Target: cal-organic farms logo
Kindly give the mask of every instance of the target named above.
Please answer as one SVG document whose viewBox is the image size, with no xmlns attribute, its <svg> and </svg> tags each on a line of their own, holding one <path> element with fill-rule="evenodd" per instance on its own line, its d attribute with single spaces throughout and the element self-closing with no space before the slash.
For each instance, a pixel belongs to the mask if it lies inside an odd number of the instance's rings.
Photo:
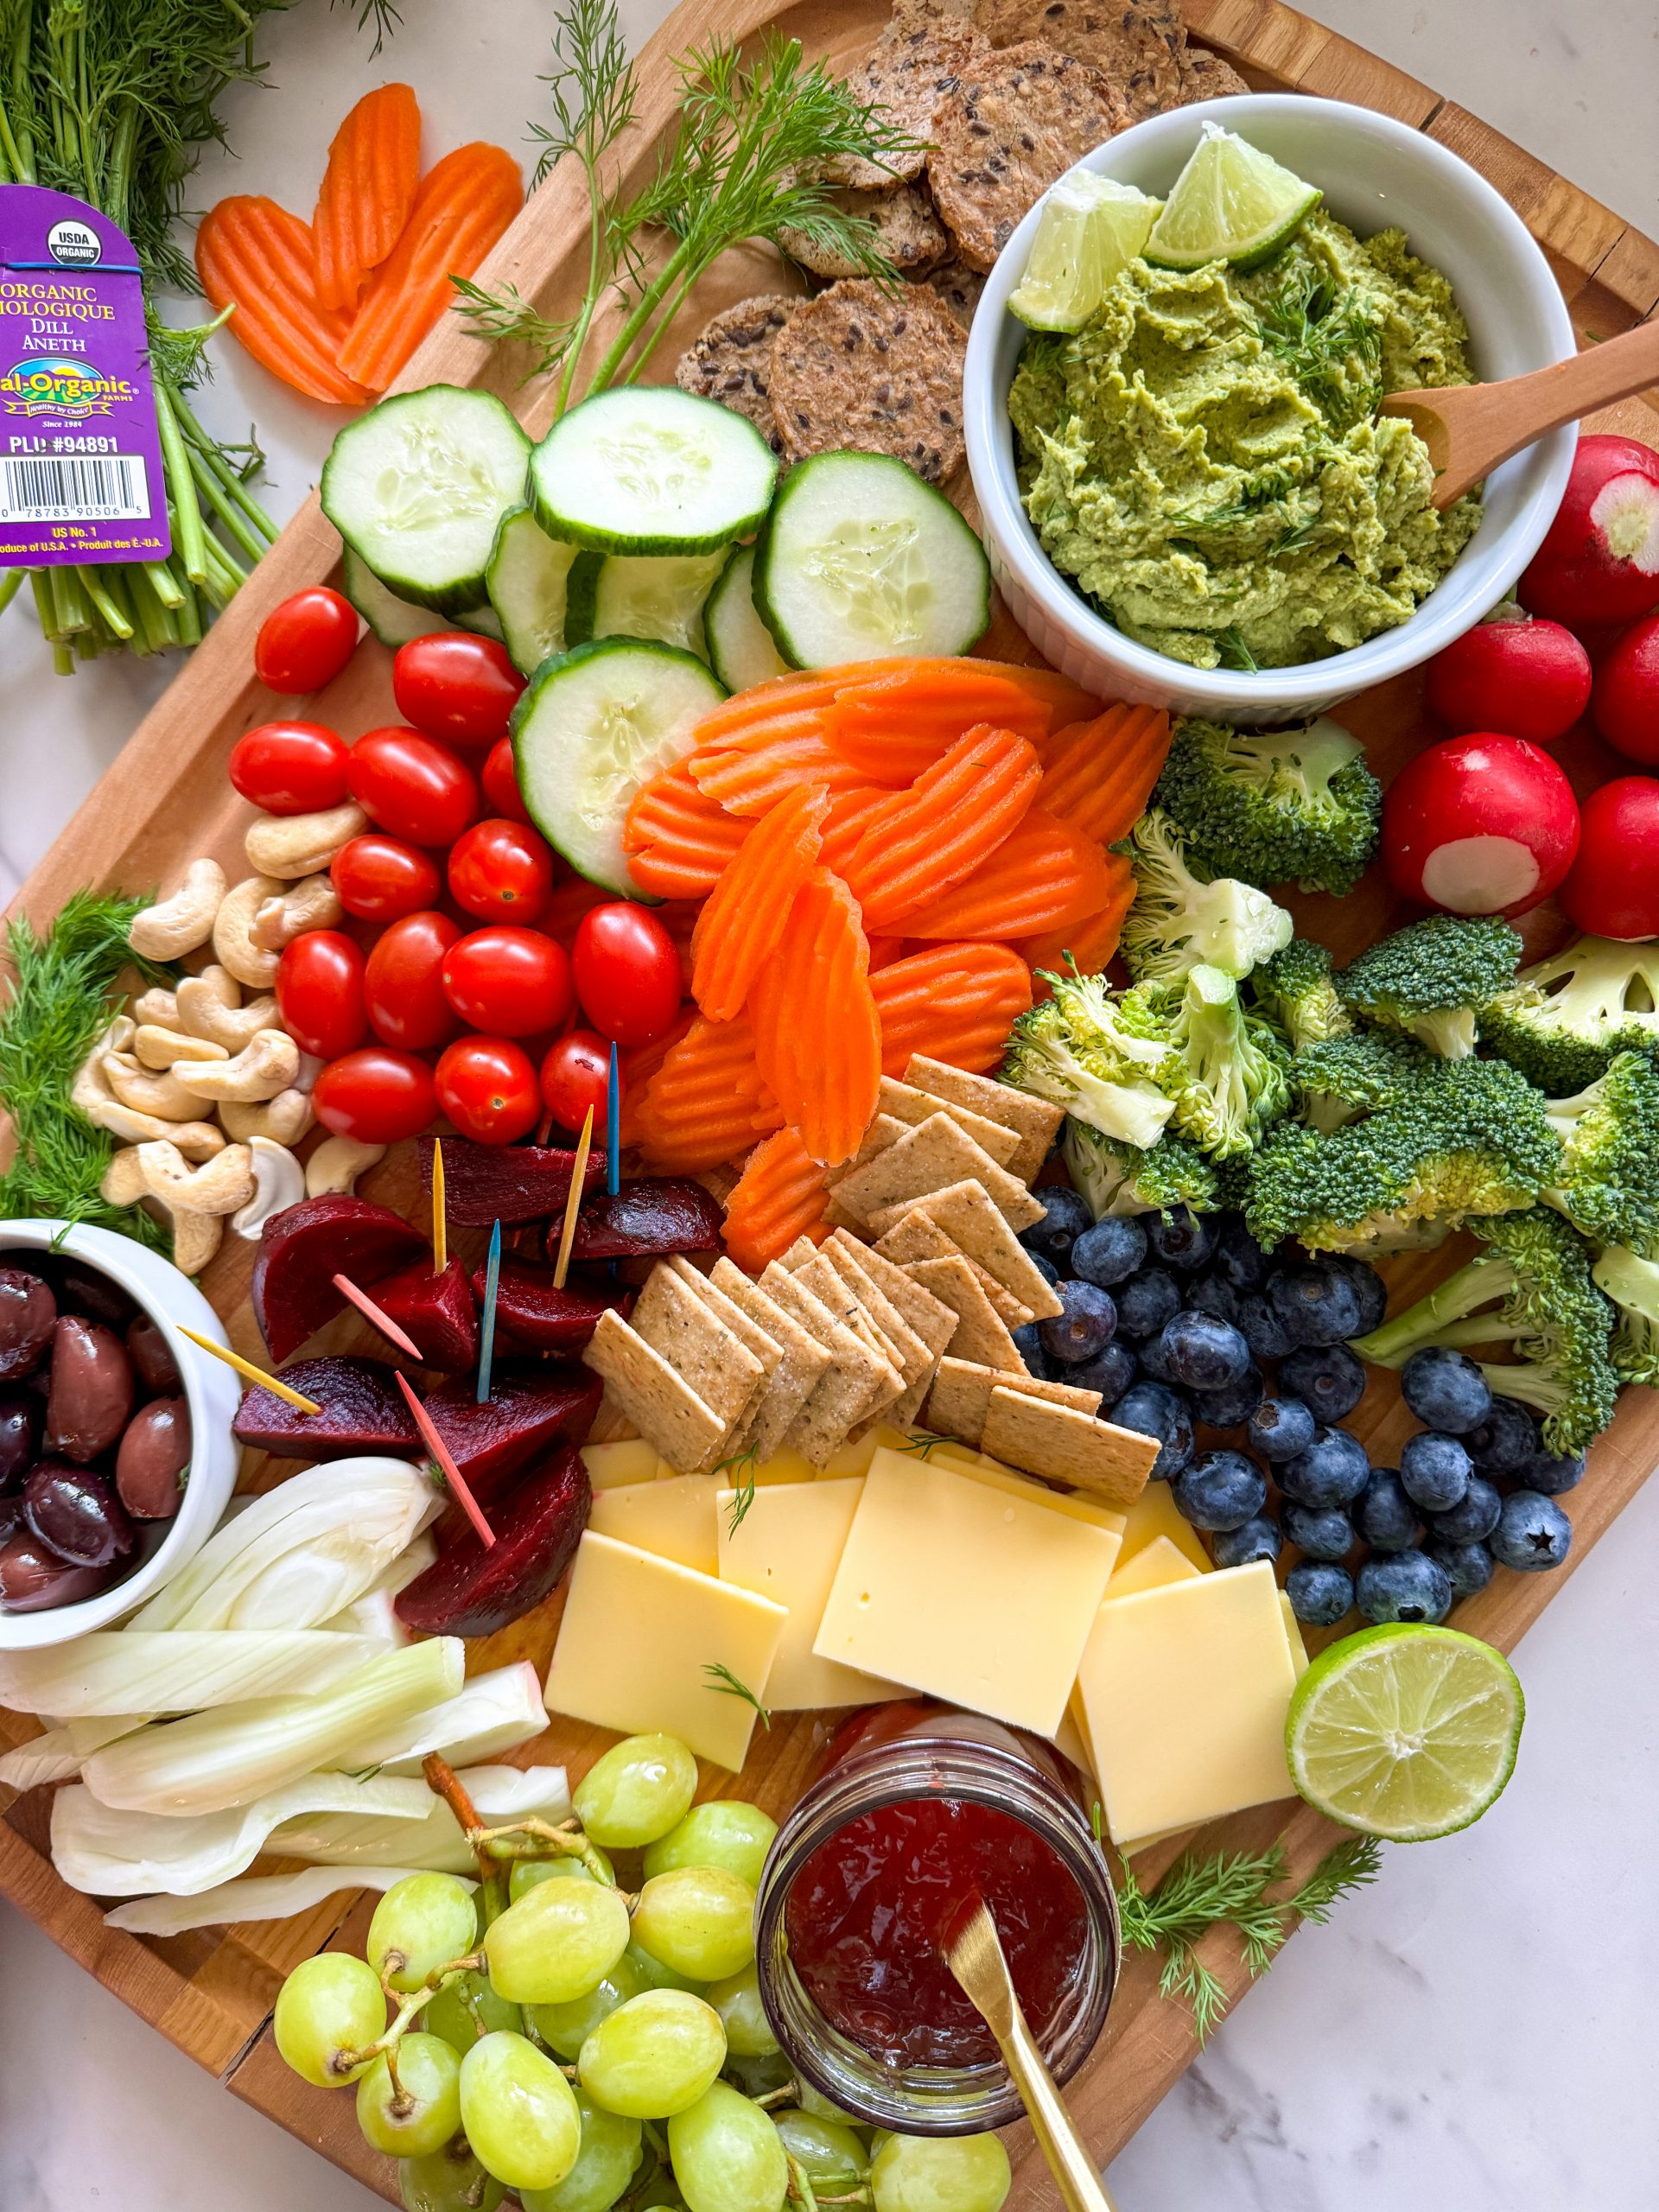
<svg viewBox="0 0 1659 2212">
<path fill-rule="evenodd" d="M 9 414 L 29 416 L 46 414 L 78 419 L 111 412 L 114 405 L 133 397 L 133 386 L 127 379 L 106 377 L 87 362 L 66 358 L 36 357 L 20 361 L 0 379 L 0 398 Z"/>
</svg>

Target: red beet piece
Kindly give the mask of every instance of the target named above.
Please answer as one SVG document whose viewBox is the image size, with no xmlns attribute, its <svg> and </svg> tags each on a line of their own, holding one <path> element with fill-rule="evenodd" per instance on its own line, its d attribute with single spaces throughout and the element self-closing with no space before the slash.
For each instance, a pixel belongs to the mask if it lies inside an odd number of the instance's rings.
<svg viewBox="0 0 1659 2212">
<path fill-rule="evenodd" d="M 575 1229 L 571 1255 L 577 1261 L 643 1257 L 721 1249 L 721 1208 L 700 1184 L 686 1179 L 644 1178 L 623 1184 L 617 1193 L 596 1193 L 583 1198 Z M 550 1252 L 556 1255 L 561 1224 L 550 1232 Z"/>
<path fill-rule="evenodd" d="M 501 1261 L 498 1288 L 497 1320 L 499 1337 L 537 1351 L 575 1352 L 588 1343 L 602 1311 L 611 1307 L 625 1316 L 632 1303 L 632 1291 L 623 1286 L 570 1280 L 563 1289 L 554 1287 L 552 1268 L 509 1256 Z M 481 1303 L 485 1295 L 486 1269 L 480 1268 L 473 1277 L 473 1288 Z"/>
<path fill-rule="evenodd" d="M 574 1150 L 534 1146 L 489 1146 L 456 1136 L 441 1138 L 443 1153 L 447 1216 L 453 1225 L 490 1227 L 498 1219 L 508 1226 L 563 1216 L 575 1164 Z M 605 1170 L 605 1152 L 596 1147 L 589 1154 L 584 1176 L 584 1192 L 589 1192 L 602 1181 Z M 427 1149 L 422 1164 L 425 1189 L 431 1190 L 431 1153 Z"/>
<path fill-rule="evenodd" d="M 338 1272 L 362 1288 L 410 1262 L 426 1249 L 426 1239 L 391 1209 L 350 1195 L 331 1194 L 305 1199 L 271 1217 L 264 1225 L 254 1264 L 251 1293 L 255 1314 L 273 1360 L 279 1365 L 347 1305 L 332 1280 Z"/>
<path fill-rule="evenodd" d="M 403 1457 L 423 1450 L 418 1433 L 389 1363 L 365 1357 L 327 1357 L 292 1363 L 281 1377 L 291 1388 L 318 1402 L 322 1410 L 315 1415 L 304 1413 L 260 1385 L 247 1390 L 233 1423 L 233 1433 L 240 1442 L 282 1456 L 321 1462 L 377 1452 Z"/>
<path fill-rule="evenodd" d="M 520 1471 L 561 1443 L 578 1445 L 587 1438 L 603 1388 L 598 1376 L 572 1363 L 507 1363 L 494 1368 L 489 1401 L 477 1404 L 471 1376 L 442 1384 L 424 1399 L 426 1411 L 477 1501 L 483 1505 L 503 1494 Z"/>
<path fill-rule="evenodd" d="M 491 1521 L 497 1541 L 489 1548 L 469 1532 L 397 1594 L 395 1605 L 398 1618 L 412 1630 L 424 1634 L 480 1637 L 493 1633 L 533 1609 L 555 1589 L 569 1566 L 588 1519 L 592 1497 L 587 1471 L 577 1450 L 568 1446 L 523 1483 Z"/>
<path fill-rule="evenodd" d="M 452 1256 L 441 1274 L 434 1274 L 429 1265 L 419 1262 L 367 1287 L 367 1294 L 416 1343 L 425 1364 L 451 1372 L 474 1369 L 479 1355 L 479 1318 L 462 1262 Z"/>
</svg>

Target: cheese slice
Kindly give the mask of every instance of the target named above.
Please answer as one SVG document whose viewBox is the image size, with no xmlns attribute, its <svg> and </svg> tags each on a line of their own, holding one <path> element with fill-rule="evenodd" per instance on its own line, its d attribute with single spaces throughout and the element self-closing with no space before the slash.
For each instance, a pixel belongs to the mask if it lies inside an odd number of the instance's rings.
<svg viewBox="0 0 1659 2212">
<path fill-rule="evenodd" d="M 1160 1536 L 1167 1537 L 1202 1574 L 1212 1571 L 1212 1562 L 1198 1534 L 1178 1510 L 1169 1482 L 1148 1480 L 1140 1497 L 1125 1511 L 1126 1525 L 1120 1565 L 1126 1565 L 1136 1553 Z"/>
<path fill-rule="evenodd" d="M 544 1693 L 547 1709 L 623 1733 L 665 1732 L 677 1737 L 697 1756 L 735 1772 L 741 1768 L 758 1715 L 747 1700 L 721 1685 L 711 1669 L 720 1666 L 764 1701 L 771 1667 L 789 1616 L 778 1604 L 589 1529 L 581 1537 Z"/>
<path fill-rule="evenodd" d="M 1067 1710 L 1052 1740 L 1056 1749 L 1092 1783 L 1093 1773 L 1092 1758 L 1083 1730 L 1069 1703 Z"/>
<path fill-rule="evenodd" d="M 1299 1681 L 1306 1671 L 1310 1663 L 1300 1625 L 1294 1613 L 1288 1593 L 1281 1589 L 1280 1600 L 1295 1679 Z"/>
<path fill-rule="evenodd" d="M 730 1524 L 737 1493 L 721 1491 L 717 1517 L 720 1578 L 787 1607 L 790 1617 L 769 1675 L 766 1702 L 777 1711 L 795 1711 L 890 1700 L 906 1694 L 903 1688 L 815 1655 L 812 1646 L 864 1486 L 863 1477 L 759 1489 L 734 1530 Z"/>
<path fill-rule="evenodd" d="M 955 1452 L 944 1455 L 946 1465 L 955 1465 L 972 1478 L 1015 1497 L 1035 1501 L 1043 1506 L 1116 1535 L 1121 1541 L 1125 1522 L 1124 1513 L 1090 1496 L 1052 1489 L 1006 1466 L 985 1454 L 969 1454 L 957 1446 Z M 935 1452 L 928 1456 L 937 1465 L 942 1455 Z"/>
<path fill-rule="evenodd" d="M 1160 1535 L 1126 1559 L 1122 1554 L 1106 1590 L 1107 1601 L 1145 1589 L 1154 1588 L 1196 1577 L 1199 1571 L 1169 1537 Z"/>
<path fill-rule="evenodd" d="M 676 1475 L 665 1478 L 604 1490 L 594 1496 L 588 1525 L 590 1529 L 709 1575 L 717 1573 L 716 1503 L 721 1486 L 721 1478 L 712 1475 Z"/>
<path fill-rule="evenodd" d="M 842 1478 L 866 1475 L 876 1451 L 880 1448 L 902 1449 L 911 1440 L 887 1421 L 879 1421 L 867 1432 L 842 1444 L 825 1463 L 821 1474 L 827 1478 Z M 820 1472 L 804 1461 L 810 1476 Z"/>
<path fill-rule="evenodd" d="M 810 1482 L 818 1478 L 820 1471 L 792 1447 L 780 1446 L 777 1452 L 753 1469 L 753 1481 L 757 1486 Z M 741 1478 L 739 1469 L 734 1467 L 727 1470 L 722 1480 L 729 1482 Z"/>
<path fill-rule="evenodd" d="M 653 1445 L 642 1437 L 626 1440 L 582 1446 L 581 1454 L 594 1493 L 616 1487 L 649 1482 L 670 1471 Z"/>
</svg>

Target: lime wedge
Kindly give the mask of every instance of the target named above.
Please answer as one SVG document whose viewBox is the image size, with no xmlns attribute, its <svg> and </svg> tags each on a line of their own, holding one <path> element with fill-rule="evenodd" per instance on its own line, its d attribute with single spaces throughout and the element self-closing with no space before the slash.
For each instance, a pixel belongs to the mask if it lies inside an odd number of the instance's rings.
<svg viewBox="0 0 1659 2212">
<path fill-rule="evenodd" d="M 1079 169 L 1060 179 L 1046 197 L 1022 281 L 1009 300 L 1010 309 L 1030 327 L 1046 331 L 1072 332 L 1082 328 L 1099 308 L 1109 285 L 1145 245 L 1160 204 L 1130 186 Z"/>
<path fill-rule="evenodd" d="M 1513 1770 L 1524 1714 L 1522 1688 L 1509 1662 L 1496 1649 L 1467 1634 L 1421 1623 L 1372 1626 L 1332 1644 L 1314 1660 L 1292 1694 L 1287 1723 L 1287 1751 L 1293 1778 L 1302 1797 L 1338 1822 L 1393 1841 L 1414 1841 L 1447 1835 L 1474 1822 L 1500 1796 Z"/>
<path fill-rule="evenodd" d="M 1223 260 L 1241 270 L 1257 265 L 1278 250 L 1322 199 L 1323 194 L 1239 137 L 1213 123 L 1205 123 L 1200 142 L 1181 173 L 1145 245 L 1146 258 L 1160 265 L 1185 270 Z"/>
</svg>

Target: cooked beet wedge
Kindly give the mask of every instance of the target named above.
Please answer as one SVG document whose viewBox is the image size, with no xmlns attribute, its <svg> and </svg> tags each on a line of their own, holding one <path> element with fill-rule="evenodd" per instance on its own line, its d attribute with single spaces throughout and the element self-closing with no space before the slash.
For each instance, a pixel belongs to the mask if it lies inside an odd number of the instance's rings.
<svg viewBox="0 0 1659 2212">
<path fill-rule="evenodd" d="M 624 1183 L 616 1193 L 595 1192 L 584 1198 L 575 1228 L 572 1253 L 576 1261 L 655 1256 L 721 1249 L 721 1209 L 706 1189 L 690 1179 L 645 1178 Z M 556 1224 L 549 1237 L 550 1252 L 556 1255 L 561 1224 Z"/>
<path fill-rule="evenodd" d="M 426 1248 L 426 1239 L 391 1209 L 349 1195 L 330 1194 L 305 1199 L 272 1217 L 264 1224 L 254 1264 L 251 1289 L 253 1309 L 273 1361 L 279 1366 L 347 1305 L 332 1279 L 340 1273 L 363 1288 L 416 1259 Z"/>
<path fill-rule="evenodd" d="M 322 1408 L 317 1414 L 305 1414 L 260 1385 L 247 1390 L 232 1426 L 238 1441 L 283 1456 L 321 1462 L 367 1454 L 407 1455 L 423 1450 L 417 1430 L 388 1363 L 363 1357 L 326 1357 L 295 1362 L 283 1370 L 282 1380 Z"/>
<path fill-rule="evenodd" d="M 514 1344 L 539 1351 L 575 1352 L 588 1343 L 602 1311 L 611 1307 L 626 1316 L 633 1294 L 625 1286 L 572 1280 L 562 1290 L 554 1286 L 552 1268 L 508 1256 L 501 1261 L 498 1287 L 497 1322 L 499 1332 Z M 485 1295 L 486 1270 L 480 1268 L 474 1275 L 472 1287 L 481 1304 Z"/>
<path fill-rule="evenodd" d="M 483 1505 L 501 1495 L 523 1468 L 561 1444 L 580 1445 L 587 1437 L 603 1389 L 598 1376 L 572 1363 L 505 1363 L 494 1369 L 489 1401 L 476 1404 L 471 1376 L 442 1384 L 424 1399 L 425 1409 L 477 1501 Z"/>
<path fill-rule="evenodd" d="M 491 1634 L 531 1611 L 553 1591 L 568 1568 L 588 1516 L 592 1492 L 580 1452 L 568 1446 L 524 1481 L 491 1518 L 496 1542 L 487 1548 L 469 1532 L 397 1594 L 394 1608 L 405 1626 L 418 1633 L 477 1637 Z"/>
<path fill-rule="evenodd" d="M 479 1351 L 479 1316 L 463 1265 L 458 1258 L 450 1258 L 440 1274 L 420 1262 L 366 1287 L 368 1294 L 416 1344 L 426 1365 L 449 1371 L 467 1371 L 476 1366 Z"/>
<path fill-rule="evenodd" d="M 535 1146 L 489 1146 L 456 1136 L 441 1138 L 444 1161 L 446 1213 L 451 1224 L 488 1227 L 499 1219 L 505 1227 L 563 1216 L 576 1157 L 573 1150 Z M 603 1180 L 605 1152 L 595 1147 L 589 1154 L 584 1176 L 584 1192 L 590 1192 Z M 431 1190 L 431 1152 L 426 1149 L 422 1168 L 426 1190 Z"/>
</svg>

